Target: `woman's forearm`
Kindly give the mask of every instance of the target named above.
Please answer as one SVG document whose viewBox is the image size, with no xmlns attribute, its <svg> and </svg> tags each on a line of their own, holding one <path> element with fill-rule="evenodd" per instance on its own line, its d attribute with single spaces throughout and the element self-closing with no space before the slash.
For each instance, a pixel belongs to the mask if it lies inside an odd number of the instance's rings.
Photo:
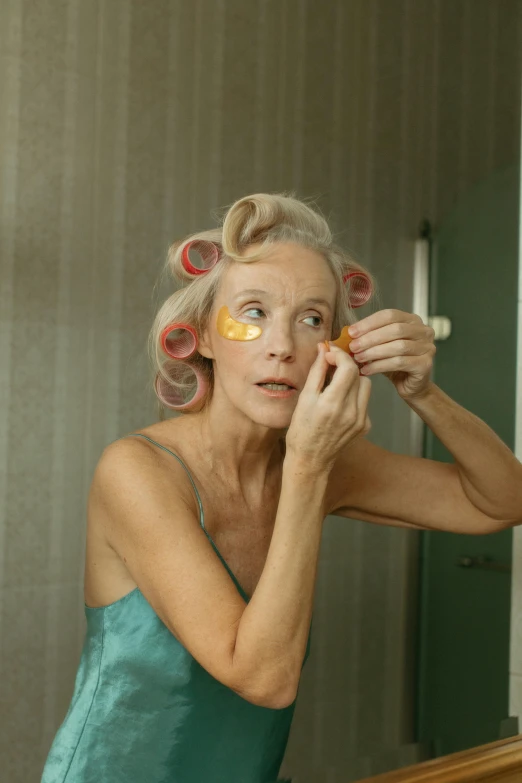
<svg viewBox="0 0 522 783">
<path fill-rule="evenodd" d="M 246 670 L 254 666 L 256 686 L 260 693 L 269 692 L 281 695 L 281 705 L 291 702 L 295 696 L 306 648 L 310 627 L 324 512 L 324 500 L 328 479 L 328 471 L 317 473 L 298 461 L 289 459 L 287 454 L 283 468 L 282 488 L 274 528 L 266 562 L 256 589 L 241 618 L 238 629 L 233 664 Z"/>
<path fill-rule="evenodd" d="M 508 447 L 484 421 L 458 404 L 432 382 L 426 392 L 418 398 L 405 401 L 422 419 L 453 456 L 459 471 L 463 488 L 471 503 L 482 512 L 496 519 L 513 523 L 522 523 L 522 465 Z"/>
</svg>

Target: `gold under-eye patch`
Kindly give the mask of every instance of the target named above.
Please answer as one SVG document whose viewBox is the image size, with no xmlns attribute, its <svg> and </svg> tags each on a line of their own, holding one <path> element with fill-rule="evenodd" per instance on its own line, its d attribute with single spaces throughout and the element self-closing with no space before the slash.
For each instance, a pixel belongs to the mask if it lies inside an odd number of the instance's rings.
<svg viewBox="0 0 522 783">
<path fill-rule="evenodd" d="M 223 306 L 218 312 L 216 326 L 220 335 L 227 339 L 232 340 L 247 341 L 257 339 L 262 333 L 262 329 L 258 326 L 239 322 L 231 317 L 227 306 Z"/>
<path fill-rule="evenodd" d="M 326 347 L 328 348 L 330 344 L 335 345 L 343 350 L 348 353 L 352 353 L 349 348 L 352 339 L 349 334 L 348 330 L 349 326 L 344 326 L 341 331 L 340 336 L 334 341 L 325 341 Z"/>
</svg>

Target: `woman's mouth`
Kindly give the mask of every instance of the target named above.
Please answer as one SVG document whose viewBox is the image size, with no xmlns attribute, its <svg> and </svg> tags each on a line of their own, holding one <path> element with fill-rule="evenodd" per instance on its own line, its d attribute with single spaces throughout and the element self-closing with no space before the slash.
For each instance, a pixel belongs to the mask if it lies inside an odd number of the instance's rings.
<svg viewBox="0 0 522 783">
<path fill-rule="evenodd" d="M 297 389 L 290 385 L 285 383 L 267 382 L 261 382 L 254 385 L 258 387 L 262 393 L 270 397 L 283 398 L 289 397 L 296 393 Z"/>
<path fill-rule="evenodd" d="M 263 388 L 267 388 L 275 390 L 283 390 L 292 388 L 294 388 L 286 384 L 268 383 L 260 383 L 259 385 L 265 387 Z"/>
</svg>

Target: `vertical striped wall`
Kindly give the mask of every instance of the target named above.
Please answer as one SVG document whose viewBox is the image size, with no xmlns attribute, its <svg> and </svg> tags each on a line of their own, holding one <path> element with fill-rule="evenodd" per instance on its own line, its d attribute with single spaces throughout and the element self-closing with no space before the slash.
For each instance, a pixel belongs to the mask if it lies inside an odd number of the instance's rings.
<svg viewBox="0 0 522 783">
<path fill-rule="evenodd" d="M 147 384 L 145 340 L 156 305 L 166 292 L 155 286 L 169 241 L 212 223 L 211 212 L 250 192 L 294 189 L 300 197 L 315 197 L 341 241 L 379 276 L 383 305 L 408 310 L 411 293 L 409 245 L 423 217 L 438 221 L 467 189 L 496 169 L 519 160 L 521 2 L 508 0 L 227 0 L 4 0 L 0 1 L 0 606 L 0 769 L 10 783 L 37 781 L 51 740 L 68 707 L 84 631 L 82 593 L 86 496 L 94 467 L 104 446 L 119 435 L 152 422 L 156 413 Z M 331 517 L 326 524 L 318 579 L 312 655 L 307 665 L 284 769 L 301 781 L 347 781 L 371 772 L 359 759 L 412 741 L 411 701 L 415 596 L 415 534 Z M 409 410 L 384 378 L 376 378 L 372 395 L 373 440 L 403 454 L 408 448 Z"/>
<path fill-rule="evenodd" d="M 511 619 L 510 681 L 510 714 L 519 716 L 520 731 L 522 732 L 522 527 L 518 527 L 514 530 L 513 541 L 513 563 L 512 586 Z M 515 452 L 518 459 L 522 462 L 522 154 L 521 156 L 521 174 L 520 181 L 521 185 L 519 207 L 520 211 L 519 226 L 519 276 L 518 299 L 518 350 L 517 373 L 517 402 Z"/>
</svg>

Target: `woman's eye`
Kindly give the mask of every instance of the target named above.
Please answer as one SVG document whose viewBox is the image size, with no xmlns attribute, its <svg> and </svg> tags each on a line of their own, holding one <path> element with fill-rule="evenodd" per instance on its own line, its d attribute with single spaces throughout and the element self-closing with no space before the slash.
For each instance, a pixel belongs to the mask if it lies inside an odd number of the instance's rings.
<svg viewBox="0 0 522 783">
<path fill-rule="evenodd" d="M 317 319 L 315 320 L 319 322 L 312 325 L 318 327 L 320 326 L 322 322 L 322 318 L 319 316 L 309 316 L 304 319 L 305 321 L 309 319 Z"/>
<path fill-rule="evenodd" d="M 259 308 L 249 308 L 249 309 L 245 311 L 244 315 L 248 315 L 253 312 L 263 313 L 263 311 Z M 251 317 L 255 318 L 258 316 L 252 316 Z"/>
</svg>

